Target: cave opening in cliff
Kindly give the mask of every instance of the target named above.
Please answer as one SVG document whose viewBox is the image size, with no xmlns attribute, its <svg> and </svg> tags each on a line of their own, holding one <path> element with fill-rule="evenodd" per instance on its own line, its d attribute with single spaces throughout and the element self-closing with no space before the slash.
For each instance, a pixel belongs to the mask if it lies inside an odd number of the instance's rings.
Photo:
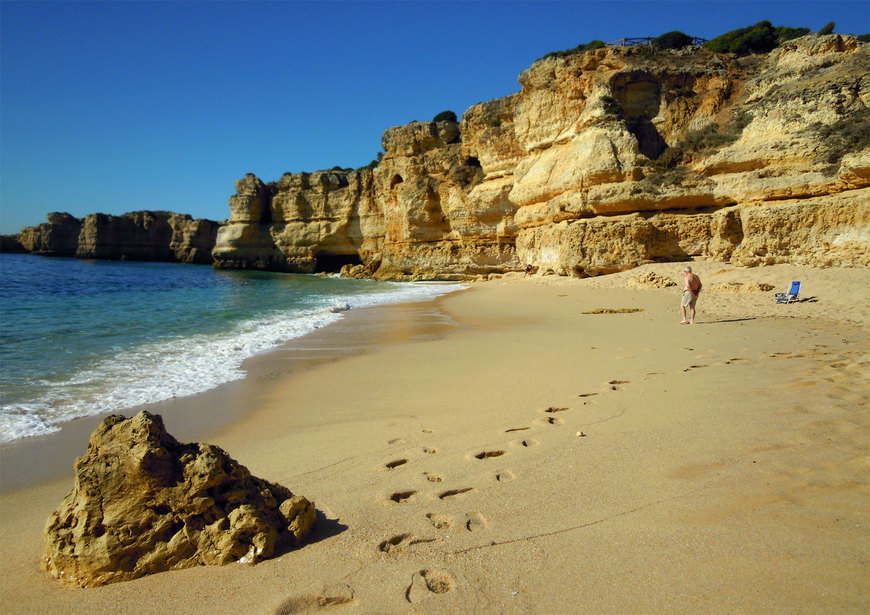
<svg viewBox="0 0 870 615">
<path fill-rule="evenodd" d="M 346 265 L 350 265 L 354 266 L 363 264 L 358 254 L 338 254 L 322 251 L 315 254 L 315 266 L 316 272 L 337 273 Z"/>
<path fill-rule="evenodd" d="M 395 188 L 398 184 L 403 183 L 404 180 L 403 180 L 402 176 L 397 174 L 398 175 L 393 176 L 391 180 L 390 181 L 390 188 L 391 190 Z"/>
<path fill-rule="evenodd" d="M 626 121 L 626 126 L 629 132 L 634 135 L 638 142 L 638 150 L 649 159 L 654 160 L 658 159 L 661 155 L 668 147 L 667 143 L 649 119 L 645 118 L 639 118 Z"/>
<path fill-rule="evenodd" d="M 658 159 L 669 146 L 651 120 L 658 115 L 660 109 L 662 87 L 660 82 L 652 76 L 642 72 L 630 72 L 620 75 L 611 82 L 611 89 L 614 97 L 623 110 L 627 130 L 637 139 L 639 151 L 648 158 L 652 160 Z"/>
<path fill-rule="evenodd" d="M 481 167 L 481 163 L 479 162 L 478 158 L 471 156 L 472 157 L 468 157 L 465 161 L 465 166 L 477 167 Z"/>
</svg>

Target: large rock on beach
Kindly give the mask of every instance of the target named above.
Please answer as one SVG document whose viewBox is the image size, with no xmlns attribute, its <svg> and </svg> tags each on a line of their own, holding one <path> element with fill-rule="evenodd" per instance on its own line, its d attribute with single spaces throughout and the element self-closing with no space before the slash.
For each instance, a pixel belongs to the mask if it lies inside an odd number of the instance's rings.
<svg viewBox="0 0 870 615">
<path fill-rule="evenodd" d="M 45 569 L 66 584 L 87 587 L 134 579 L 148 574 L 201 565 L 221 565 L 237 561 L 251 563 L 270 557 L 278 548 L 300 544 L 313 526 L 316 512 L 312 503 L 284 487 L 256 477 L 217 446 L 199 443 L 181 444 L 165 430 L 161 417 L 144 411 L 131 418 L 114 415 L 106 418 L 91 436 L 87 454 L 75 460 L 75 485 L 56 512 L 49 517 L 45 530 Z"/>
</svg>

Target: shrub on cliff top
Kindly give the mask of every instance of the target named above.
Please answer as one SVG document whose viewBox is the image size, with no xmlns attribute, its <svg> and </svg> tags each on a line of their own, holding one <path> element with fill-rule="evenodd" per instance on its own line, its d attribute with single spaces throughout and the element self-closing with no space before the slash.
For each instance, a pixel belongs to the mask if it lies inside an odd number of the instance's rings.
<svg viewBox="0 0 870 615">
<path fill-rule="evenodd" d="M 835 22 L 830 22 L 818 31 L 818 34 L 823 35 L 831 34 L 836 26 Z"/>
<path fill-rule="evenodd" d="M 555 57 L 560 58 L 585 52 L 590 50 L 602 48 L 607 45 L 601 40 L 594 40 L 585 44 L 581 44 L 574 48 L 566 50 L 550 52 L 540 59 L 545 59 Z"/>
<path fill-rule="evenodd" d="M 785 41 L 805 35 L 810 32 L 808 28 L 796 28 L 781 26 L 774 28 L 770 21 L 764 20 L 754 25 L 734 30 L 719 36 L 704 44 L 705 47 L 713 51 L 723 53 L 735 53 L 739 55 L 744 55 L 752 53 L 768 53 Z"/>
<path fill-rule="evenodd" d="M 857 40 L 861 41 L 862 42 L 870 42 L 870 33 L 866 34 L 857 36 Z"/>
<path fill-rule="evenodd" d="M 456 113 L 450 110 L 446 110 L 438 114 L 433 118 L 433 122 L 439 122 L 444 121 L 457 122 L 457 117 Z"/>
<path fill-rule="evenodd" d="M 674 49 L 682 49 L 682 48 L 692 44 L 693 38 L 685 33 L 678 31 L 671 31 L 660 36 L 652 40 L 652 46 L 659 50 Z"/>
</svg>

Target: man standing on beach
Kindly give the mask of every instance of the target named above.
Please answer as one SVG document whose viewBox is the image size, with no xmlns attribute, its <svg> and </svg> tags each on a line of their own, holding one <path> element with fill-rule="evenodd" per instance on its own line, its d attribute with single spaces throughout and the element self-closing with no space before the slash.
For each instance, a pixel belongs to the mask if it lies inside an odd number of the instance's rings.
<svg viewBox="0 0 870 615">
<path fill-rule="evenodd" d="M 700 279 L 697 275 L 692 272 L 691 266 L 684 267 L 685 277 L 685 285 L 681 303 L 682 320 L 679 324 L 694 324 L 696 312 L 695 308 L 696 302 L 702 286 Z M 690 308 L 690 320 L 686 320 L 687 315 L 686 308 Z"/>
</svg>

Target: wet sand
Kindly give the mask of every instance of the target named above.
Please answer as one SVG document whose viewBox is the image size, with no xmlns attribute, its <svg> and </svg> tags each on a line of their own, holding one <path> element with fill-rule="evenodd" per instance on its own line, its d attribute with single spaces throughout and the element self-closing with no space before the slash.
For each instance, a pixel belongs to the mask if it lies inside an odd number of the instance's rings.
<svg viewBox="0 0 870 615">
<path fill-rule="evenodd" d="M 72 484 L 72 476 L 0 495 L 1 605 L 6 613 L 286 613 L 328 610 L 352 613 L 497 613 L 590 612 L 608 613 L 867 612 L 870 607 L 867 456 L 870 359 L 867 270 L 778 267 L 738 270 L 716 263 L 693 263 L 704 283 L 696 326 L 679 325 L 679 289 L 628 289 L 631 280 L 648 270 L 679 280 L 681 267 L 672 263 L 590 280 L 509 277 L 481 284 L 436 302 L 448 317 L 442 330 L 385 324 L 382 341 L 413 339 L 415 343 L 359 345 L 367 350 L 296 369 L 275 366 L 285 359 L 264 357 L 237 395 L 241 412 L 213 431 L 192 425 L 259 476 L 276 481 L 316 502 L 321 523 L 308 545 L 252 567 L 240 565 L 176 571 L 90 590 L 64 588 L 39 570 L 42 525 Z M 783 292 L 792 279 L 804 280 L 803 303 L 776 306 L 772 292 L 713 292 L 718 285 L 766 282 Z M 585 314 L 601 308 L 642 312 Z M 204 412 L 204 396 L 192 398 Z"/>
</svg>

